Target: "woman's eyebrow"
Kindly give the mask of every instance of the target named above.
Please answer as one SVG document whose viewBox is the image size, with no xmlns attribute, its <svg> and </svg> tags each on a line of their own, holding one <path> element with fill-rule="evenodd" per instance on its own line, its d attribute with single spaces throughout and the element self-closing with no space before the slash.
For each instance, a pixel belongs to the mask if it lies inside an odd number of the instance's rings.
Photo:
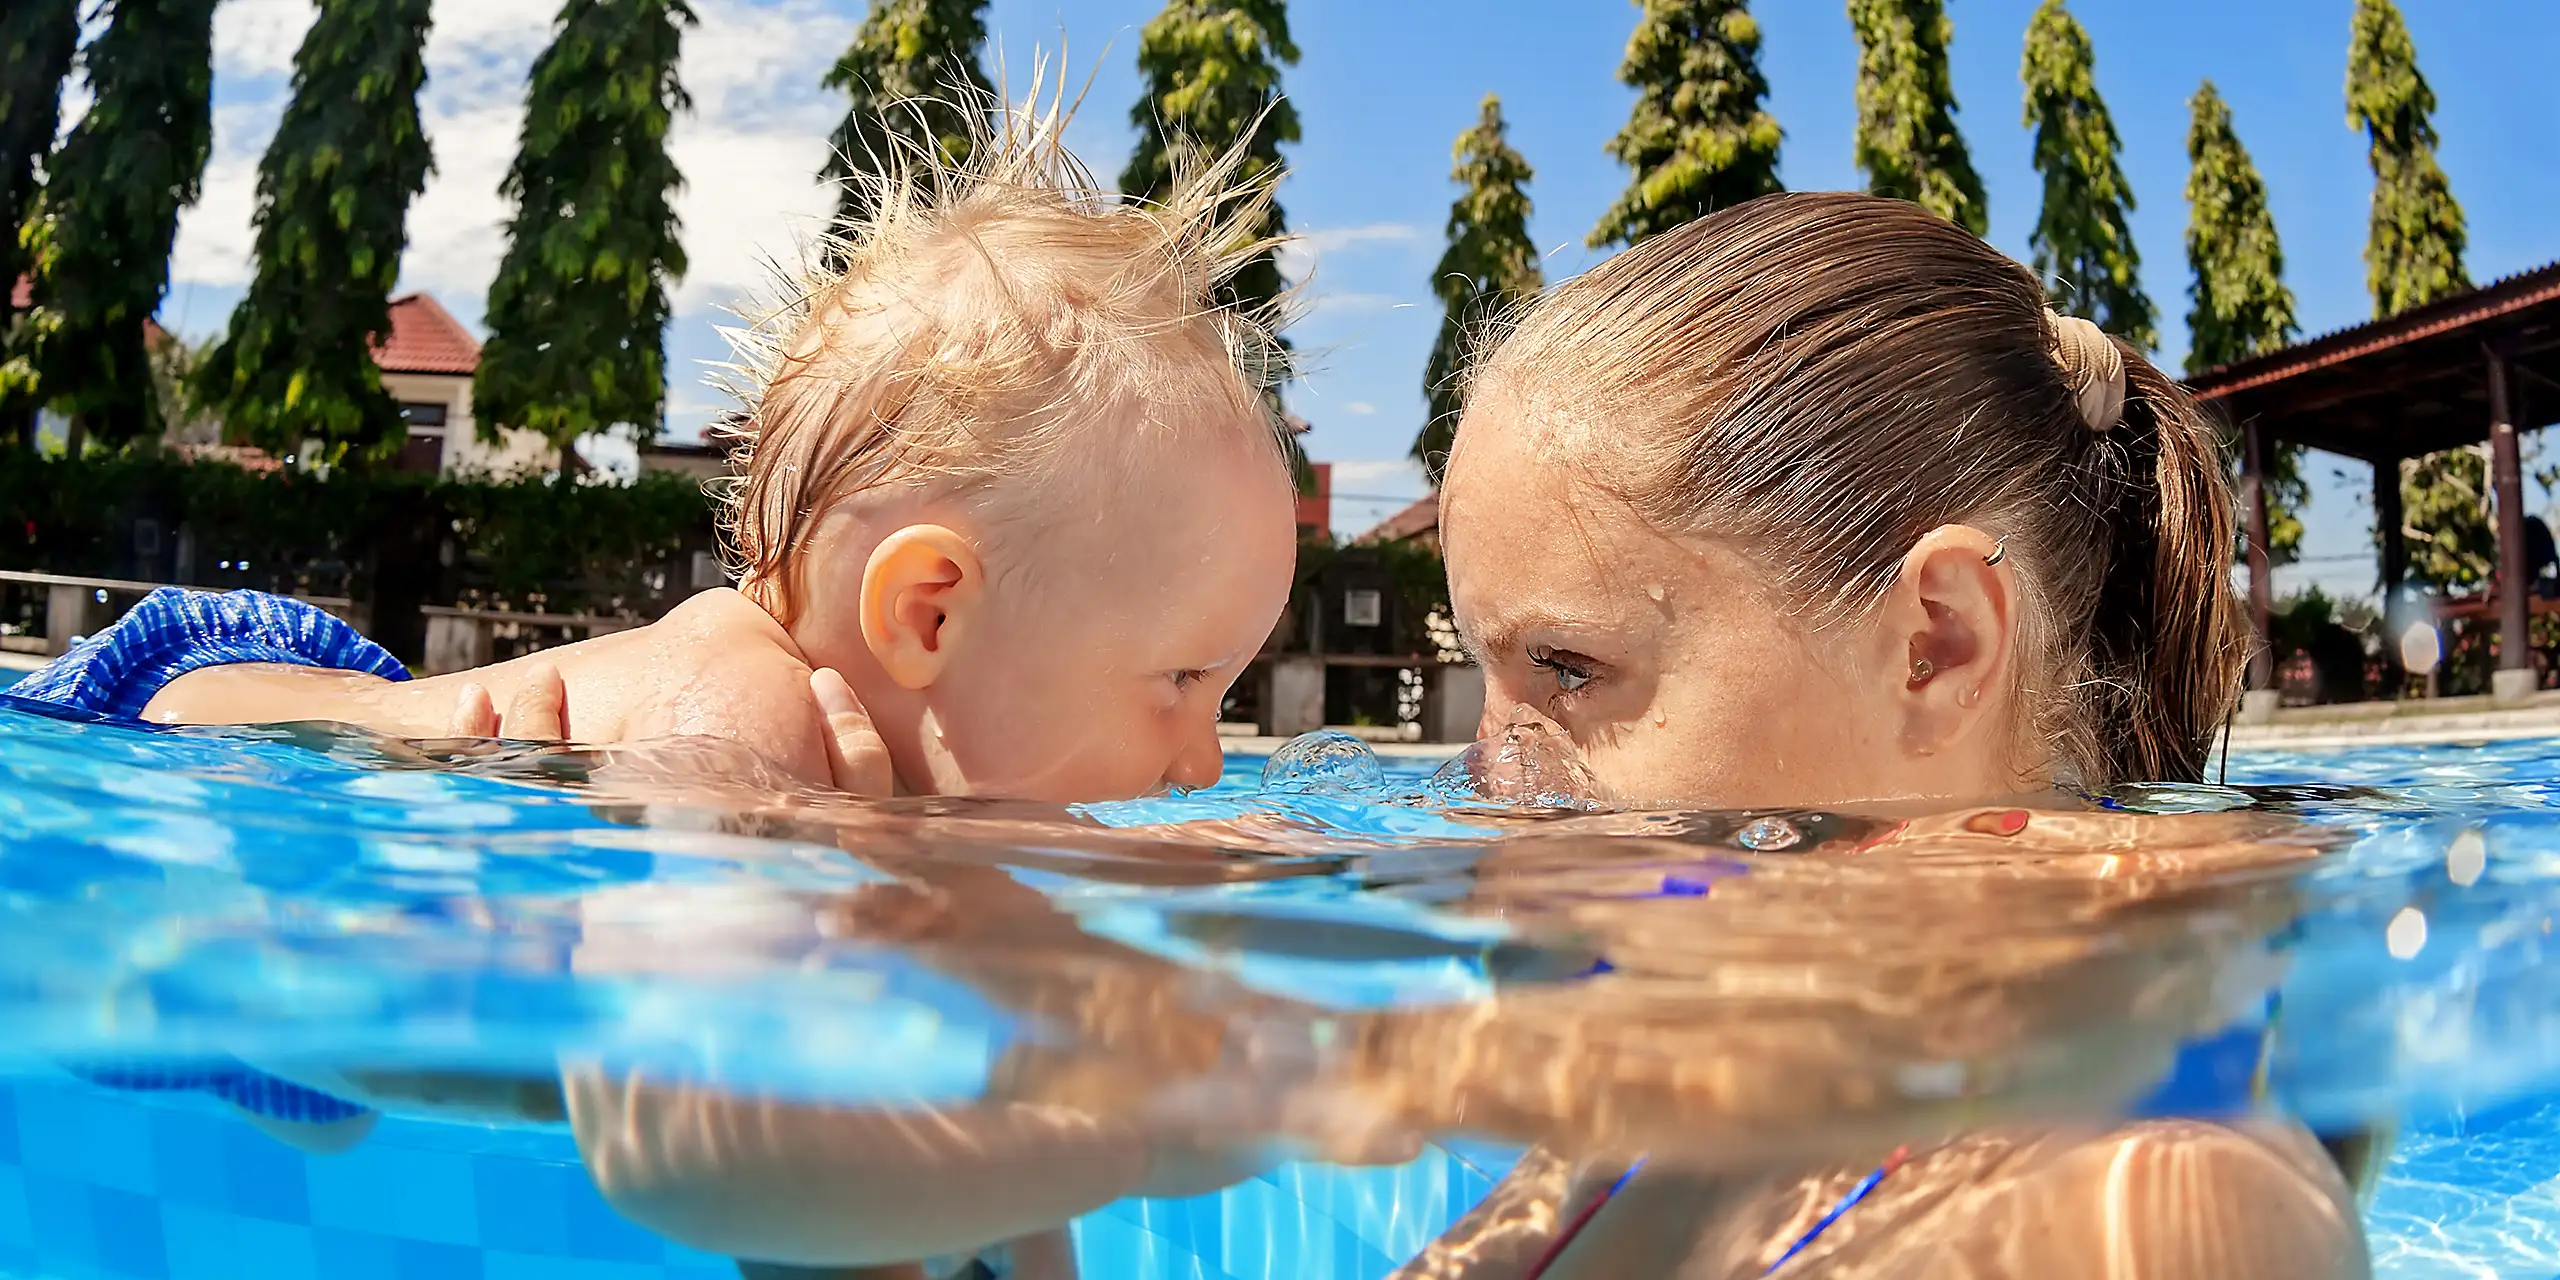
<svg viewBox="0 0 2560 1280">
<path fill-rule="evenodd" d="M 1570 617 L 1544 610 L 1533 609 L 1526 612 L 1494 619 L 1476 632 L 1472 638 L 1472 645 L 1479 658 L 1488 654 L 1506 653 L 1518 647 L 1525 636 L 1534 632 L 1562 630 L 1593 625 L 1599 620 L 1588 617 Z M 1461 631 L 1462 639 L 1467 639 L 1467 632 Z"/>
</svg>

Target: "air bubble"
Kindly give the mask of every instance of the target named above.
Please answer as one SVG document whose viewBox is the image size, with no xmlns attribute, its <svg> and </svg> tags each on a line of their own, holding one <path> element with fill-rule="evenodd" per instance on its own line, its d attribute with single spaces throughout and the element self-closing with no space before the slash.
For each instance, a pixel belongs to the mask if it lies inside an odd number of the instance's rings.
<svg viewBox="0 0 2560 1280">
<path fill-rule="evenodd" d="M 1384 789 L 1384 770 L 1372 748 L 1352 735 L 1334 730 L 1320 730 L 1299 735 L 1275 751 L 1263 768 L 1262 790 L 1282 793 L 1339 792 L 1375 795 Z"/>
</svg>

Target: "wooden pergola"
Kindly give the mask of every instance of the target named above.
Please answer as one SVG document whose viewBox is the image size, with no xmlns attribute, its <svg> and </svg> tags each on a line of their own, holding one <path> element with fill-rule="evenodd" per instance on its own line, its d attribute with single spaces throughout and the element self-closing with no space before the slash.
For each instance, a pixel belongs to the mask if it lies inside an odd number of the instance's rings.
<svg viewBox="0 0 2560 1280">
<path fill-rule="evenodd" d="M 2263 478 L 2272 446 L 2286 441 L 2365 461 L 2373 467 L 2376 522 L 2381 538 L 2379 577 L 2387 598 L 2398 591 L 2406 572 L 2400 473 L 2402 460 L 2487 441 L 2491 448 L 2491 484 L 2496 516 L 2499 669 L 2530 671 L 2529 597 L 2518 433 L 2560 422 L 2560 263 L 2553 263 L 2446 299 L 2198 375 L 2188 381 L 2197 398 L 2239 430 L 2242 445 L 2240 502 L 2246 524 L 2251 613 L 2259 643 L 2249 672 L 2252 689 L 2273 688 L 2273 657 L 2267 644 L 2271 594 Z"/>
</svg>

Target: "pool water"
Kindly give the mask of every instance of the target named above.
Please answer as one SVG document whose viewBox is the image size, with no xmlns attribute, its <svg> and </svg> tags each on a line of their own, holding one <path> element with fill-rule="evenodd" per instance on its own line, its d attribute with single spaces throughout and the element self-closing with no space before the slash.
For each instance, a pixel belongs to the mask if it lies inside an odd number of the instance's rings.
<svg viewBox="0 0 2560 1280">
<path fill-rule="evenodd" d="M 1347 748 L 1280 768 L 1240 755 L 1214 791 L 1072 814 L 995 804 L 867 805 L 684 783 L 754 764 L 700 749 L 611 752 L 400 743 L 308 729 L 158 732 L 0 711 L 0 1275 L 19 1277 L 711 1277 L 737 1274 L 728 1257 L 652 1235 L 600 1196 L 572 1128 L 514 1093 L 362 1094 L 385 1114 L 351 1146 L 234 1106 L 244 1080 L 329 1092 L 355 1077 L 555 1082 L 565 1062 L 799 1105 L 957 1115 L 994 1096 L 1131 1107 L 1153 1135 L 1251 1148 L 1233 1176 L 1085 1211 L 1071 1237 L 1087 1277 L 1379 1277 L 1413 1254 L 1497 1182 L 1528 1132 L 1642 1140 L 1670 1159 L 1842 1159 L 1926 1118 L 1940 1094 L 1992 1106 L 2106 1106 L 2108 1063 L 2164 1064 L 2184 1022 L 2144 1022 L 2163 991 L 2240 1010 L 2281 1009 L 2267 1089 L 2282 1106 L 2328 1127 L 2394 1120 L 2399 1140 L 2366 1214 L 2379 1273 L 2413 1277 L 2560 1274 L 2560 988 L 2544 955 L 2560 890 L 2559 743 L 2234 756 L 2227 788 L 2149 788 L 2113 800 L 2146 813 L 2279 819 L 2329 851 L 2278 876 L 2234 872 L 2133 916 L 2039 918 L 2049 890 L 2028 886 L 1964 950 L 2097 957 L 2064 974 L 2003 966 L 2018 1031 L 1952 1080 L 1914 1048 L 1947 1027 L 1850 998 L 1812 1010 L 1821 1037 L 1758 1038 L 1757 1007 L 1712 991 L 1716 975 L 1798 974 L 1855 984 L 1944 938 L 1945 881 L 1887 882 L 1771 840 L 1827 839 L 1823 815 L 1578 815 L 1462 803 L 1429 759 L 1368 760 Z M 1563 1108 L 1523 1085 L 1509 1120 L 1436 1127 L 1418 1156 L 1357 1154 L 1390 1094 L 1406 1116 L 1545 1073 L 1538 1027 L 1508 1028 L 1486 1009 L 1544 1009 L 1601 1042 L 1614 1015 L 1576 986 L 1663 949 L 1550 926 L 1565 919 L 1660 923 L 1698 967 L 1626 1014 L 1712 1023 L 1746 1085 L 1766 1057 L 1764 1102 L 1718 1118 L 1671 1105 L 1643 1071 L 1577 1070 Z M 1766 920 L 1714 917 L 1736 876 L 1775 895 Z M 2225 944 L 2268 910 L 2289 920 L 2271 949 Z M 1843 1062 L 1805 1058 L 1808 1040 L 1857 1047 Z"/>
</svg>

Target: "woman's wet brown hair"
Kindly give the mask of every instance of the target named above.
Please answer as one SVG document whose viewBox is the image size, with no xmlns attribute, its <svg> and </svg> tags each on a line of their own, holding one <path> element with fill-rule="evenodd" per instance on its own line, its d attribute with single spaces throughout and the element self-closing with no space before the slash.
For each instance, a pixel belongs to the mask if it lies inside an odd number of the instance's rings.
<svg viewBox="0 0 2560 1280">
<path fill-rule="evenodd" d="M 1905 202 L 1848 193 L 1781 193 L 1721 211 L 1622 253 L 1531 306 L 1482 366 L 1469 398 L 1542 426 L 1557 455 L 1666 531 L 1725 539 L 1757 555 L 1811 618 L 1849 618 L 1880 601 L 1917 539 L 1943 524 L 1969 524 L 2001 538 L 2025 599 L 2017 694 L 2063 781 L 2093 788 L 2127 780 L 2197 780 L 2240 685 L 2247 635 L 2228 569 L 2234 544 L 2232 506 L 2215 432 L 2176 383 L 2122 343 L 2126 397 L 2113 421 L 2085 418 L 2038 280 L 2026 269 L 1963 230 Z"/>
</svg>

